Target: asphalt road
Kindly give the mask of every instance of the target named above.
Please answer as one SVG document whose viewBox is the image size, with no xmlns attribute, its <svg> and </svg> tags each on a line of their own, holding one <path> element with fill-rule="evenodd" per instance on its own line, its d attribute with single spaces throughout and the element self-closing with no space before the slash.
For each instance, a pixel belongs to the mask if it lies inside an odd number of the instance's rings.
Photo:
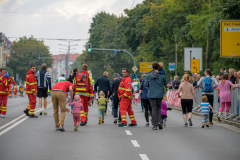
<svg viewBox="0 0 240 160">
<path fill-rule="evenodd" d="M 23 98 L 13 98 L 8 100 L 8 108 L 6 118 L 0 118 L 0 160 L 41 160 L 45 159 L 50 160 L 78 159 L 97 160 L 159 160 L 177 160 L 196 160 L 209 159 L 213 160 L 240 159 L 240 136 L 239 132 L 230 130 L 218 125 L 214 125 L 208 128 L 201 129 L 201 120 L 198 118 L 193 118 L 193 127 L 184 127 L 181 113 L 177 111 L 168 111 L 167 127 L 162 130 L 153 131 L 151 127 L 145 127 L 145 122 L 144 115 L 139 106 L 133 105 L 134 110 L 138 126 L 133 128 L 128 127 L 124 128 L 120 128 L 113 124 L 113 118 L 108 110 L 104 125 L 98 125 L 97 107 L 96 105 L 89 107 L 89 121 L 87 126 L 81 126 L 77 132 L 74 131 L 72 113 L 67 113 L 65 121 L 65 132 L 55 131 L 52 107 L 50 98 L 48 98 L 48 115 L 40 117 L 36 119 L 30 119 L 22 114 L 28 103 L 27 96 Z"/>
</svg>

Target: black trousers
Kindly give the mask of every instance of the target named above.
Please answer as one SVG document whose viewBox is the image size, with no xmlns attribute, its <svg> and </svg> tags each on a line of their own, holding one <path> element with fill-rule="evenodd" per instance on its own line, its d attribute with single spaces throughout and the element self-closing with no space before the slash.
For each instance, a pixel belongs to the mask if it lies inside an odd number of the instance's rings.
<svg viewBox="0 0 240 160">
<path fill-rule="evenodd" d="M 206 95 L 208 99 L 208 101 L 213 108 L 213 95 L 205 94 L 203 94 L 203 96 Z M 212 109 L 210 109 L 209 118 L 209 122 L 212 122 L 213 116 Z"/>
<path fill-rule="evenodd" d="M 154 125 L 152 126 L 157 127 L 159 123 L 160 125 L 161 123 L 161 106 L 162 98 L 149 98 L 149 101 L 151 105 L 152 109 L 152 119 L 153 117 Z"/>
<path fill-rule="evenodd" d="M 151 105 L 149 101 L 149 99 L 141 99 L 143 103 L 143 105 L 145 109 L 144 112 L 145 110 L 145 116 L 146 122 L 149 122 L 149 116 L 148 114 L 149 110 L 152 117 L 152 109 Z"/>
<path fill-rule="evenodd" d="M 119 117 L 118 114 L 118 110 L 120 101 L 118 96 L 113 96 L 114 100 L 114 118 L 118 118 L 119 121 L 121 121 L 120 109 L 119 112 Z"/>
</svg>

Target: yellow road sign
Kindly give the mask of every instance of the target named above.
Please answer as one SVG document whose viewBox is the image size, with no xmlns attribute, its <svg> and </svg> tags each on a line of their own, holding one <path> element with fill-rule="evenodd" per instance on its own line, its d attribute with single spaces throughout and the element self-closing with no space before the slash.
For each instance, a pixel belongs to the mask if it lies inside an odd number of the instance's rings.
<svg viewBox="0 0 240 160">
<path fill-rule="evenodd" d="M 191 73 L 200 73 L 200 59 L 191 59 Z"/>
<path fill-rule="evenodd" d="M 223 57 L 240 57 L 240 20 L 221 20 L 220 25 L 221 23 L 220 32 L 220 56 Z"/>
<path fill-rule="evenodd" d="M 152 62 L 140 62 L 140 73 L 147 73 L 153 70 L 152 66 Z"/>
</svg>

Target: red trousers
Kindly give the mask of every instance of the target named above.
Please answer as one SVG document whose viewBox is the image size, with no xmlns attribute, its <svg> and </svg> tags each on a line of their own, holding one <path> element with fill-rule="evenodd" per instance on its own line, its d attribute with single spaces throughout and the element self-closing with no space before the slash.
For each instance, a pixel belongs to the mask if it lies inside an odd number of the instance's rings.
<svg viewBox="0 0 240 160">
<path fill-rule="evenodd" d="M 7 107 L 7 105 L 8 95 L 0 95 L 0 114 L 5 115 L 6 115 Z"/>
<path fill-rule="evenodd" d="M 17 91 L 14 91 L 14 97 L 18 96 L 17 95 Z"/>
<path fill-rule="evenodd" d="M 35 96 L 32 94 L 28 94 L 29 102 L 29 103 L 26 109 L 29 110 L 30 110 L 30 115 L 34 115 L 35 108 L 37 100 L 36 102 L 36 96 Z"/>
<path fill-rule="evenodd" d="M 135 118 L 134 113 L 131 107 L 132 99 L 128 98 L 121 98 L 120 102 L 120 106 L 119 109 L 120 107 L 120 112 L 123 125 L 124 124 L 126 124 L 127 123 L 126 118 L 126 113 L 127 111 L 132 124 L 136 124 L 136 122 Z"/>
<path fill-rule="evenodd" d="M 80 116 L 81 122 L 87 122 L 88 118 L 88 105 L 90 104 L 87 103 L 89 100 L 91 98 L 86 96 L 80 95 L 81 102 L 83 105 L 83 110 L 80 111 Z"/>
</svg>

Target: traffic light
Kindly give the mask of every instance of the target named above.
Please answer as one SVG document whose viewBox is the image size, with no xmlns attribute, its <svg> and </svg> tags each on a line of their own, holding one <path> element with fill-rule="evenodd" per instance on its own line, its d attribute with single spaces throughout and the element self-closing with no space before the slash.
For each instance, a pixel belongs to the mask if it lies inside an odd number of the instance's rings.
<svg viewBox="0 0 240 160">
<path fill-rule="evenodd" d="M 87 51 L 90 52 L 92 51 L 92 44 L 90 43 L 88 43 L 87 47 Z"/>
</svg>

